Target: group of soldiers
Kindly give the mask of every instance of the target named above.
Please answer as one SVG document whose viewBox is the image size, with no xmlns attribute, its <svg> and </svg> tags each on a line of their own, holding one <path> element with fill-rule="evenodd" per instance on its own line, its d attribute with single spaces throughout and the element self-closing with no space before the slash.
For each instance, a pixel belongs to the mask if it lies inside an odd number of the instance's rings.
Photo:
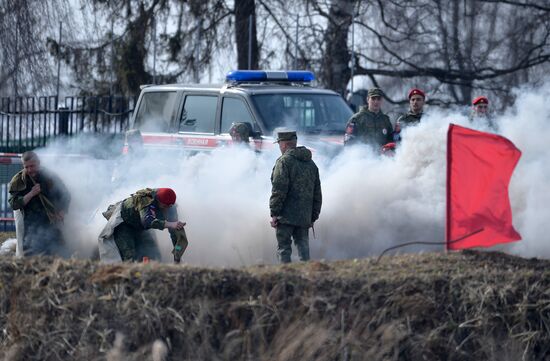
<svg viewBox="0 0 550 361">
<path fill-rule="evenodd" d="M 179 262 L 188 243 L 184 228 L 185 223 L 178 220 L 176 208 L 176 193 L 170 188 L 146 189 L 135 192 L 129 197 L 108 208 L 103 214 L 108 221 L 99 238 L 99 256 L 106 261 L 140 261 L 144 259 L 160 260 L 160 253 L 153 236 L 148 231 L 152 229 L 168 229 L 172 240 L 174 261 Z M 61 179 L 40 165 L 40 159 L 35 152 L 29 151 L 22 154 L 23 169 L 14 176 L 9 185 L 9 202 L 16 215 L 19 254 L 23 256 L 44 255 L 52 255 L 68 257 L 66 244 L 64 242 L 60 227 L 69 208 L 71 196 Z"/>
<path fill-rule="evenodd" d="M 415 125 L 419 124 L 424 113 L 423 111 L 426 99 L 426 93 L 420 89 L 416 88 L 411 89 L 408 93 L 409 107 L 408 111 L 397 118 L 394 127 L 388 116 L 381 111 L 384 94 L 380 88 L 372 88 L 368 90 L 366 101 L 366 105 L 361 107 L 359 111 L 352 116 L 347 123 L 344 139 L 345 144 L 363 143 L 375 147 L 383 152 L 394 148 L 396 143 L 401 142 L 401 130 L 409 126 Z M 472 111 L 469 118 L 471 122 L 488 127 L 490 129 L 496 130 L 496 125 L 489 114 L 489 99 L 485 96 L 478 96 L 472 100 Z"/>
<path fill-rule="evenodd" d="M 295 131 L 282 131 L 277 133 L 277 140 L 281 154 L 274 166 L 271 177 L 272 188 L 270 200 L 270 224 L 275 229 L 279 262 L 286 263 L 291 261 L 292 245 L 294 240 L 300 261 L 309 260 L 309 230 L 320 216 L 322 201 L 321 183 L 318 169 L 313 160 L 311 151 L 305 147 L 297 145 L 297 135 Z M 147 188 L 138 191 L 118 203 L 109 206 L 103 214 L 108 221 L 98 238 L 99 257 L 107 262 L 126 261 L 160 260 L 161 256 L 151 229 L 168 230 L 172 241 L 174 262 L 179 262 L 188 245 L 184 222 L 178 220 L 175 191 L 169 188 Z M 68 210 L 71 197 L 61 179 L 40 166 L 40 161 L 36 153 L 29 151 L 22 154 L 23 170 L 15 175 L 9 185 L 9 202 L 21 223 L 17 228 L 23 255 L 51 255 L 68 256 L 59 226 L 63 221 Z M 388 116 L 381 111 L 384 94 L 380 88 L 373 88 L 368 91 L 366 105 L 350 118 L 347 123 L 344 138 L 345 144 L 362 143 L 382 149 L 401 140 L 400 132 L 405 127 L 416 125 L 421 122 L 426 95 L 422 90 L 415 88 L 408 91 L 410 109 L 396 119 L 394 128 Z M 484 120 L 489 127 L 495 127 L 488 115 L 489 100 L 484 95 L 473 99 L 471 121 Z M 252 130 L 249 123 L 234 123 L 229 130 L 233 143 L 248 143 Z M 127 141 L 129 147 L 141 148 L 141 135 L 128 132 Z"/>
<path fill-rule="evenodd" d="M 178 264 L 188 245 L 184 222 L 178 220 L 175 191 L 170 188 L 145 188 L 138 191 L 118 203 L 110 205 L 103 215 L 108 221 L 98 237 L 99 259 L 108 262 L 161 260 L 161 256 L 154 235 L 150 230 L 168 230 L 172 241 L 174 262 Z M 282 154 L 277 160 L 271 176 L 272 190 L 270 201 L 270 225 L 276 229 L 277 251 L 280 261 L 284 263 L 291 261 L 291 247 L 293 239 L 297 247 L 300 260 L 310 260 L 308 230 L 318 218 L 321 210 L 322 196 L 318 169 L 312 159 L 312 152 L 305 147 L 297 147 L 297 136 L 295 131 L 279 132 L 276 141 Z M 19 220 L 17 227 L 18 246 L 21 256 L 50 255 L 68 257 L 60 227 L 68 210 L 71 197 L 62 180 L 41 166 L 39 156 L 34 152 L 30 151 L 22 154 L 23 169 L 14 176 L 9 185 L 9 202 Z M 232 134 L 235 143 L 248 138 L 247 129 L 242 128 Z"/>
</svg>

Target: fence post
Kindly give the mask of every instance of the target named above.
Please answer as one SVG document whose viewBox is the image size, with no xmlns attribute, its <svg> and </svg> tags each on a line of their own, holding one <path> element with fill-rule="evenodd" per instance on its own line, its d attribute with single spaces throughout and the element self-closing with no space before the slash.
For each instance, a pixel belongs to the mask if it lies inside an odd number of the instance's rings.
<svg viewBox="0 0 550 361">
<path fill-rule="evenodd" d="M 58 125 L 58 134 L 61 135 L 68 135 L 69 126 L 69 108 L 65 106 L 59 106 L 58 109 L 59 122 Z"/>
</svg>

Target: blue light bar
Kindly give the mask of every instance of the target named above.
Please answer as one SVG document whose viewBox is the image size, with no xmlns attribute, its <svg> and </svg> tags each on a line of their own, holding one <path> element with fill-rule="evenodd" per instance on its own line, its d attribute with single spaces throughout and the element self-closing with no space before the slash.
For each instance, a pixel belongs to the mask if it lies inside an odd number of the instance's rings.
<svg viewBox="0 0 550 361">
<path fill-rule="evenodd" d="M 300 82 L 310 82 L 316 79 L 313 73 L 309 71 L 272 71 L 250 70 L 235 70 L 227 73 L 226 78 L 226 82 L 258 82 L 267 81 Z"/>
</svg>

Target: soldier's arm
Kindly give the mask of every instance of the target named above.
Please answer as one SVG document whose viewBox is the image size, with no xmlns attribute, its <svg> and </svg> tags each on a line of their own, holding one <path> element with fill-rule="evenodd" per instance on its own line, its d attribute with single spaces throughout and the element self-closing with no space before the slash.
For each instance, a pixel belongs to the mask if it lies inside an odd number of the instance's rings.
<svg viewBox="0 0 550 361">
<path fill-rule="evenodd" d="M 157 229 L 161 230 L 165 229 L 165 220 L 159 219 L 157 216 L 157 212 L 159 212 L 158 208 L 153 204 L 148 205 L 148 206 L 141 208 L 139 212 L 142 225 L 146 229 Z"/>
<path fill-rule="evenodd" d="M 386 116 L 386 127 L 388 130 L 386 135 L 386 139 L 388 143 L 394 141 L 393 137 L 394 133 L 393 127 L 391 121 L 388 119 L 390 118 Z"/>
<path fill-rule="evenodd" d="M 289 175 L 285 165 L 283 161 L 277 161 L 272 173 L 272 193 L 270 199 L 270 209 L 271 217 L 279 216 L 281 212 L 286 198 L 288 193 L 289 183 Z"/>
<path fill-rule="evenodd" d="M 312 218 L 312 223 L 314 223 L 319 217 L 321 209 L 322 203 L 322 195 L 320 179 L 318 169 L 316 171 L 316 177 L 315 184 L 313 201 Z"/>
<path fill-rule="evenodd" d="M 8 191 L 9 189 L 9 197 L 8 202 L 13 210 L 23 209 L 26 205 L 32 198 L 32 195 L 27 196 L 27 199 L 25 199 L 25 195 L 23 193 L 24 189 L 24 185 L 17 175 L 12 178 L 9 184 Z"/>
<path fill-rule="evenodd" d="M 10 191 L 10 195 L 8 201 L 12 209 L 15 210 L 23 209 L 26 204 L 24 201 L 24 196 L 20 195 L 19 192 L 11 193 Z"/>
<path fill-rule="evenodd" d="M 166 210 L 166 221 L 173 222 L 177 222 L 178 220 L 177 206 L 174 204 Z M 177 231 L 173 229 L 169 229 L 170 238 L 171 238 L 173 245 L 175 245 L 177 241 Z"/>
</svg>

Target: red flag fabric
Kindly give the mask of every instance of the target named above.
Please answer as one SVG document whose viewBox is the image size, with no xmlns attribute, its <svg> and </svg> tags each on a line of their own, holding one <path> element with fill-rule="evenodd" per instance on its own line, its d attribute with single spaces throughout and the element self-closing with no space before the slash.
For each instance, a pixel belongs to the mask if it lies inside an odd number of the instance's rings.
<svg viewBox="0 0 550 361">
<path fill-rule="evenodd" d="M 447 148 L 447 220 L 446 229 L 447 249 L 454 250 L 476 247 L 489 247 L 497 244 L 521 240 L 521 236 L 514 228 L 512 222 L 512 215 L 508 192 L 509 183 L 514 169 L 521 155 L 521 151 L 509 140 L 499 135 L 482 132 L 451 124 L 448 131 Z M 452 242 L 469 234 L 473 234 L 458 241 Z"/>
</svg>

